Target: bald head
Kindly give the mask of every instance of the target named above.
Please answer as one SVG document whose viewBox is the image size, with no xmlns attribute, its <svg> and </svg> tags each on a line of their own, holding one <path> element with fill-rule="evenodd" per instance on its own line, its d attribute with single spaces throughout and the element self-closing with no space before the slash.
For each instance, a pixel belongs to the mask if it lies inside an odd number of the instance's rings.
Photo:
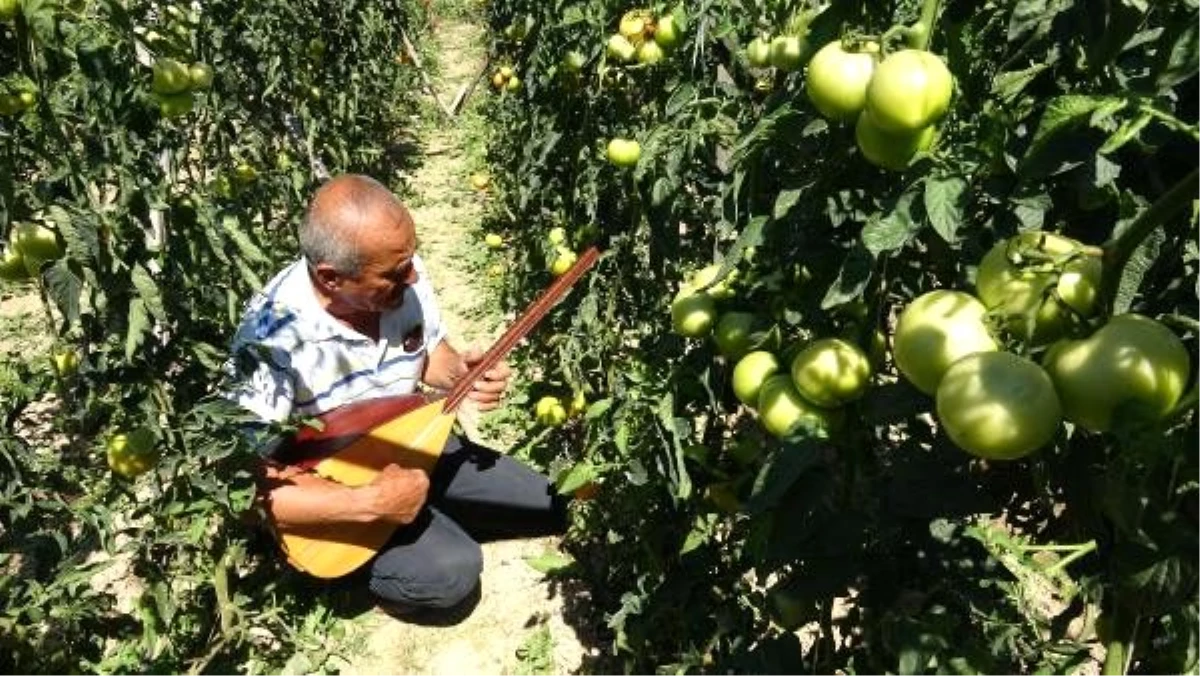
<svg viewBox="0 0 1200 676">
<path fill-rule="evenodd" d="M 382 230 L 395 230 L 398 236 L 413 228 L 411 216 L 399 200 L 384 186 L 374 179 L 363 175 L 347 174 L 335 178 L 322 185 L 314 194 L 299 229 L 300 250 L 311 265 L 327 264 L 342 275 L 357 276 L 363 263 L 365 242 L 377 239 L 366 235 L 383 235 Z"/>
</svg>

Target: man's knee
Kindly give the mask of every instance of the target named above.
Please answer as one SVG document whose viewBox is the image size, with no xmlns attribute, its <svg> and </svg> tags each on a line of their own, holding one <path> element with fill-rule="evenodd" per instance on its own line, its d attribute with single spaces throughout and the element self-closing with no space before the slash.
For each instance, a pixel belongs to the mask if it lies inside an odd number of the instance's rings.
<svg viewBox="0 0 1200 676">
<path fill-rule="evenodd" d="M 407 556 L 401 565 L 390 565 L 385 556 L 377 561 L 372 573 L 370 588 L 374 594 L 389 602 L 419 607 L 450 608 L 462 602 L 477 588 L 482 570 L 482 554 L 478 544 L 470 547 L 458 547 L 448 551 L 439 551 L 436 556 L 417 561 Z"/>
</svg>

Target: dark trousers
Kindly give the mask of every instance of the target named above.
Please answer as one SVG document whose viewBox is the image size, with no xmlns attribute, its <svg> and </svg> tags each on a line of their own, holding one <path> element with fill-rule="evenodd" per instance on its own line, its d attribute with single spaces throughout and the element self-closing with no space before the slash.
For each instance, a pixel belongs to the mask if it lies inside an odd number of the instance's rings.
<svg viewBox="0 0 1200 676">
<path fill-rule="evenodd" d="M 567 500 L 558 494 L 548 479 L 516 461 L 474 443 L 451 436 L 431 477 L 430 493 L 425 507 L 414 522 L 399 529 L 371 563 L 370 590 L 384 601 L 406 607 L 451 608 L 475 592 L 483 566 L 479 542 L 497 539 L 540 536 L 565 532 Z"/>
</svg>

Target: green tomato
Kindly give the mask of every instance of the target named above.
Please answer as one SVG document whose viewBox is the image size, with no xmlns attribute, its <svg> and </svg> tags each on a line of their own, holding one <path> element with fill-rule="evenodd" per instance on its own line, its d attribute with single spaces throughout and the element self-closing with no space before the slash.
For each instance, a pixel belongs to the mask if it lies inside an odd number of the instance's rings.
<svg viewBox="0 0 1200 676">
<path fill-rule="evenodd" d="M 608 143 L 606 152 L 609 162 L 616 166 L 626 168 L 635 167 L 639 162 L 641 155 L 641 145 L 635 140 L 628 140 L 620 138 L 614 138 Z"/>
<path fill-rule="evenodd" d="M 54 352 L 52 359 L 56 373 L 62 378 L 67 378 L 77 372 L 79 363 L 78 353 L 70 349 L 62 349 Z"/>
<path fill-rule="evenodd" d="M 767 67 L 771 65 L 771 44 L 768 39 L 761 37 L 755 37 L 749 44 L 746 49 L 746 54 L 748 61 L 752 67 L 759 68 Z"/>
<path fill-rule="evenodd" d="M 189 114 L 194 109 L 194 98 L 190 92 L 185 91 L 179 94 L 163 95 L 159 95 L 158 97 L 160 112 L 164 118 L 174 119 Z"/>
<path fill-rule="evenodd" d="M 167 58 L 156 60 L 153 69 L 153 75 L 151 88 L 154 93 L 165 95 L 176 94 L 187 91 L 191 84 L 191 75 L 187 66 L 178 60 Z"/>
<path fill-rule="evenodd" d="M 494 249 L 498 249 L 502 247 L 504 243 L 503 238 L 499 235 L 495 233 L 488 233 L 485 237 L 485 242 L 488 247 Z"/>
<path fill-rule="evenodd" d="M 580 73 L 586 62 L 586 58 L 582 53 L 572 50 L 567 52 L 562 61 L 564 69 L 572 73 Z"/>
<path fill-rule="evenodd" d="M 777 373 L 781 365 L 773 353 L 765 351 L 754 351 L 741 358 L 734 369 L 732 377 L 732 384 L 735 395 L 742 403 L 752 408 L 758 405 L 759 396 L 762 386 L 768 378 Z"/>
<path fill-rule="evenodd" d="M 208 64 L 197 62 L 188 67 L 189 73 L 190 85 L 192 89 L 201 90 L 206 90 L 210 88 L 212 84 L 214 75 L 212 68 Z"/>
<path fill-rule="evenodd" d="M 808 63 L 806 79 L 806 90 L 809 98 L 822 115 L 832 120 L 847 121 L 856 117 L 865 106 L 867 88 L 872 78 L 879 53 L 879 45 L 874 42 L 867 42 L 861 51 L 849 52 L 845 50 L 842 41 L 836 40 L 822 47 Z"/>
<path fill-rule="evenodd" d="M 640 40 L 645 32 L 646 22 L 638 12 L 631 11 L 626 13 L 622 18 L 619 24 L 619 34 L 624 37 L 630 40 Z"/>
<path fill-rule="evenodd" d="M 625 36 L 618 34 L 614 34 L 609 39 L 606 46 L 606 51 L 609 58 L 620 62 L 627 63 L 633 61 L 637 53 L 637 49 Z"/>
<path fill-rule="evenodd" d="M 24 257 L 27 265 L 32 265 L 34 269 L 40 267 L 42 263 L 60 258 L 64 252 L 56 233 L 51 229 L 39 224 L 26 222 L 17 224 L 10 234 L 10 241 L 14 249 Z"/>
<path fill-rule="evenodd" d="M 897 367 L 914 386 L 927 394 L 933 395 L 947 369 L 959 359 L 978 352 L 996 351 L 1000 348 L 990 334 L 984 322 L 986 308 L 974 297 L 962 292 L 946 290 L 935 290 L 916 298 L 900 314 L 893 337 L 893 357 Z"/>
<path fill-rule="evenodd" d="M 157 440 L 153 431 L 144 426 L 127 433 L 119 433 L 110 438 L 106 446 L 107 461 L 112 471 L 123 477 L 131 479 L 152 468 L 159 458 L 155 447 Z"/>
<path fill-rule="evenodd" d="M 930 126 L 912 133 L 896 133 L 885 131 L 877 126 L 869 114 L 865 111 L 859 115 L 855 130 L 858 147 L 867 160 L 878 167 L 894 171 L 902 171 L 907 168 L 917 153 L 928 150 L 932 144 L 935 136 L 935 127 Z"/>
<path fill-rule="evenodd" d="M 35 105 L 37 101 L 38 95 L 36 91 L 30 90 L 24 90 L 17 95 L 23 109 L 27 109 Z"/>
<path fill-rule="evenodd" d="M 560 399 L 555 396 L 544 396 L 538 400 L 535 406 L 535 418 L 541 424 L 547 426 L 558 426 L 563 424 L 567 420 L 568 416 L 567 412 Z"/>
<path fill-rule="evenodd" d="M 1002 314 L 1006 326 L 1018 336 L 1030 336 L 1034 344 L 1046 343 L 1061 337 L 1070 323 L 1068 315 L 1072 310 L 1085 318 L 1093 316 L 1101 279 L 1102 264 L 1098 256 L 1078 255 L 1058 271 L 1046 263 L 1029 260 L 1029 255 L 1063 256 L 1079 250 L 1081 245 L 1078 241 L 1052 233 L 1029 231 L 997 243 L 981 260 L 976 274 L 976 293 L 984 305 Z M 1034 325 L 1030 331 L 1025 318 L 1033 312 Z M 1025 258 L 1028 265 L 1013 262 L 1013 258 Z M 1049 294 L 1051 287 L 1059 299 Z"/>
<path fill-rule="evenodd" d="M 234 177 L 237 182 L 244 185 L 252 183 L 258 179 L 258 172 L 255 167 L 247 162 L 239 162 L 234 169 Z"/>
<path fill-rule="evenodd" d="M 637 48 L 636 57 L 639 63 L 646 65 L 652 65 L 661 61 L 665 55 L 663 48 L 656 42 L 652 41 L 647 41 Z"/>
<path fill-rule="evenodd" d="M 1189 354 L 1178 337 L 1164 325 L 1150 318 L 1131 313 L 1114 317 L 1090 337 L 1079 340 L 1064 340 L 1053 345 L 1044 357 L 1043 362 L 1061 398 L 1066 419 L 1092 432 L 1109 432 L 1115 419 L 1131 417 L 1138 422 L 1160 420 L 1176 406 L 1188 382 L 1191 366 Z"/>
<path fill-rule="evenodd" d="M 555 227 L 550 230 L 547 237 L 550 244 L 556 246 L 564 243 L 566 239 L 566 233 L 564 227 Z"/>
<path fill-rule="evenodd" d="M 712 330 L 717 314 L 715 301 L 707 293 L 695 291 L 685 287 L 679 293 L 673 301 L 671 307 L 672 326 L 674 331 L 681 336 L 692 338 L 702 338 L 708 335 Z"/>
<path fill-rule="evenodd" d="M 13 21 L 20 10 L 20 0 L 0 0 L 0 22 L 9 22 Z"/>
<path fill-rule="evenodd" d="M 960 359 L 947 370 L 936 391 L 936 412 L 942 428 L 955 444 L 972 455 L 992 460 L 1012 460 L 1028 455 L 1052 441 L 1062 419 L 1062 410 L 1052 380 L 1039 365 L 1025 358 L 1006 352 L 979 352 Z"/>
<path fill-rule="evenodd" d="M 676 25 L 673 15 L 666 15 L 659 19 L 654 35 L 655 42 L 662 48 L 669 51 L 677 47 L 681 40 L 680 27 Z"/>
<path fill-rule="evenodd" d="M 953 89 L 953 79 L 944 61 L 938 56 L 924 50 L 904 49 L 891 54 L 878 65 L 867 89 L 866 109 L 879 129 L 895 133 L 912 133 L 927 127 L 941 118 L 947 112 Z"/>
<path fill-rule="evenodd" d="M 23 112 L 26 108 L 21 99 L 19 94 L 0 93 L 0 115 L 7 116 L 14 116 Z"/>
<path fill-rule="evenodd" d="M 565 247 L 559 246 L 557 249 L 556 256 L 551 263 L 550 267 L 550 271 L 555 277 L 560 276 L 565 273 L 574 265 L 577 260 L 577 254 L 573 251 Z"/>
<path fill-rule="evenodd" d="M 22 281 L 29 278 L 30 274 L 24 258 L 20 252 L 14 247 L 8 247 L 0 256 L 0 280 L 13 281 Z"/>
<path fill-rule="evenodd" d="M 794 36 L 778 36 L 772 40 L 770 48 L 770 62 L 774 67 L 787 72 L 792 72 L 800 69 L 804 42 L 801 38 Z"/>
<path fill-rule="evenodd" d="M 794 386 L 790 375 L 782 373 L 769 377 L 763 384 L 760 391 L 757 409 L 760 422 L 767 431 L 778 438 L 782 438 L 792 435 L 802 427 L 806 427 L 818 437 L 826 438 L 840 427 L 843 419 L 841 411 L 826 409 L 812 405 L 800 395 Z"/>
<path fill-rule="evenodd" d="M 824 338 L 813 342 L 796 355 L 791 364 L 791 375 L 798 392 L 811 403 L 828 408 L 834 408 L 858 399 L 864 394 L 870 382 L 871 368 L 869 358 L 858 346 L 839 338 Z"/>
<path fill-rule="evenodd" d="M 325 55 L 327 49 L 326 44 L 322 38 L 313 38 L 308 42 L 307 51 L 309 58 L 315 61 L 321 61 Z"/>
<path fill-rule="evenodd" d="M 506 91 L 511 92 L 515 92 L 519 91 L 522 85 L 522 82 L 518 76 L 512 75 L 505 84 Z"/>
<path fill-rule="evenodd" d="M 756 315 L 746 312 L 727 312 L 720 317 L 713 332 L 713 337 L 719 352 L 728 359 L 739 359 L 749 351 L 750 347 L 751 336 L 759 324 Z"/>
</svg>

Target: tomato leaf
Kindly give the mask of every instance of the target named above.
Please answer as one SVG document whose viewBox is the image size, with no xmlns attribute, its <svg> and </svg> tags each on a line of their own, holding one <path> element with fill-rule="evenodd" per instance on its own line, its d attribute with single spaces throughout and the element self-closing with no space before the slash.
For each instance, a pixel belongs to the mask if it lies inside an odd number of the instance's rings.
<svg viewBox="0 0 1200 676">
<path fill-rule="evenodd" d="M 776 198 L 773 209 L 772 216 L 775 220 L 781 220 L 786 217 L 799 200 L 804 188 L 795 188 L 781 190 Z"/>
<path fill-rule="evenodd" d="M 1050 145 L 1050 141 L 1066 132 L 1077 128 L 1085 124 L 1097 126 L 1104 122 L 1129 102 L 1126 97 L 1077 95 L 1072 94 L 1058 97 L 1050 101 L 1047 106 L 1029 148 L 1021 162 L 1026 172 L 1031 172 L 1045 161 L 1043 157 Z"/>
<path fill-rule="evenodd" d="M 1166 62 L 1156 79 L 1159 89 L 1165 89 L 1173 87 L 1186 80 L 1195 76 L 1200 67 L 1200 30 L 1194 21 L 1189 21 L 1183 24 L 1183 31 L 1175 39 L 1169 50 L 1162 50 L 1165 56 Z"/>
<path fill-rule="evenodd" d="M 152 317 L 161 323 L 166 323 L 168 319 L 158 287 L 148 270 L 142 264 L 138 264 L 133 267 L 131 279 L 140 299 Z"/>
<path fill-rule="evenodd" d="M 827 291 L 821 303 L 821 309 L 828 309 L 845 303 L 861 296 L 870 280 L 875 259 L 863 245 L 859 244 L 849 251 L 836 278 Z"/>
<path fill-rule="evenodd" d="M 966 180 L 957 175 L 943 178 L 931 177 L 925 182 L 925 189 L 923 194 L 925 210 L 935 231 L 948 243 L 955 243 L 957 231 L 964 218 L 964 210 L 966 205 L 968 185 Z"/>
<path fill-rule="evenodd" d="M 1009 22 L 1007 36 L 1008 42 L 1017 42 L 1033 31 L 1042 36 L 1049 31 L 1056 16 L 1070 7 L 1072 3 L 1068 0 L 1022 0 L 1014 6 Z"/>
<path fill-rule="evenodd" d="M 1122 271 L 1113 307 L 1114 314 L 1124 313 L 1130 310 L 1146 275 L 1157 260 L 1166 241 L 1166 235 L 1160 228 L 1152 231 L 1133 253 Z"/>
<path fill-rule="evenodd" d="M 572 557 L 555 551 L 547 551 L 537 556 L 528 557 L 524 559 L 529 567 L 545 575 L 561 575 L 569 573 L 577 561 Z"/>
<path fill-rule="evenodd" d="M 991 90 L 993 94 L 1006 103 L 1011 103 L 1016 100 L 1029 84 L 1043 72 L 1051 67 L 1047 64 L 1037 64 L 1023 70 L 998 73 L 993 80 Z"/>
<path fill-rule="evenodd" d="M 821 460 L 822 443 L 814 438 L 799 438 L 793 441 L 785 442 L 777 452 L 770 454 L 756 478 L 750 495 L 746 503 L 746 510 L 752 514 L 761 512 L 775 506 L 795 481 L 804 473 L 819 464 Z"/>
<path fill-rule="evenodd" d="M 915 192 L 909 191 L 900 196 L 891 210 L 881 217 L 876 213 L 863 228 L 861 236 L 863 244 L 870 253 L 876 256 L 882 253 L 894 251 L 903 247 L 921 227 L 920 223 L 914 218 L 911 212 L 912 203 L 915 199 Z"/>
<path fill-rule="evenodd" d="M 598 473 L 594 465 L 590 461 L 584 460 L 575 465 L 568 471 L 561 475 L 558 480 L 558 492 L 562 494 L 569 494 L 597 478 Z"/>
<path fill-rule="evenodd" d="M 128 313 L 128 325 L 125 343 L 125 359 L 130 362 L 143 342 L 146 334 L 151 325 L 150 318 L 145 305 L 140 298 L 135 298 L 130 303 Z"/>
<path fill-rule="evenodd" d="M 67 259 L 63 258 L 56 261 L 43 272 L 43 277 L 48 295 L 62 314 L 64 321 L 68 324 L 74 324 L 80 318 L 80 297 L 83 287 L 83 282 L 71 269 Z"/>
</svg>

